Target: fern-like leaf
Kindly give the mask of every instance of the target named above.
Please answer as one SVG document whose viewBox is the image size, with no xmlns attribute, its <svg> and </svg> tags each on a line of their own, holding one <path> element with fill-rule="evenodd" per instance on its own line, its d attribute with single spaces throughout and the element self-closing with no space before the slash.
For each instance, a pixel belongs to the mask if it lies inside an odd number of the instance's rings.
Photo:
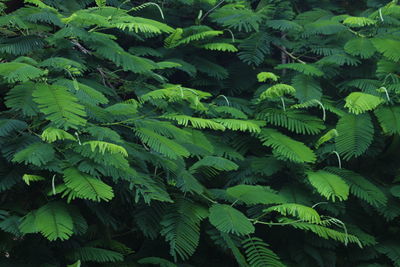
<svg viewBox="0 0 400 267">
<path fill-rule="evenodd" d="M 259 136 L 264 145 L 272 148 L 277 156 L 295 162 L 300 163 L 309 162 L 311 163 L 316 161 L 316 157 L 313 151 L 301 142 L 294 140 L 287 136 L 273 129 L 263 129 Z"/>
<path fill-rule="evenodd" d="M 377 109 L 374 112 L 381 126 L 384 133 L 391 134 L 400 134 L 400 107 L 398 106 L 386 106 L 384 107 L 382 106 Z"/>
<path fill-rule="evenodd" d="M 57 126 L 61 126 L 65 128 L 76 128 L 86 124 L 86 120 L 82 117 L 86 117 L 86 113 L 83 106 L 78 103 L 76 98 L 68 92 L 67 88 L 62 86 L 45 84 L 38 84 L 33 94 L 34 100 L 39 106 L 40 111 L 46 115 L 48 120 L 54 122 Z"/>
<path fill-rule="evenodd" d="M 295 203 L 285 203 L 280 205 L 272 206 L 262 211 L 268 213 L 275 211 L 279 213 L 284 216 L 288 216 L 289 215 L 297 218 L 303 221 L 304 221 L 312 223 L 319 223 L 321 222 L 321 218 L 317 211 L 310 207 Z"/>
<path fill-rule="evenodd" d="M 60 140 L 69 140 L 76 141 L 76 139 L 74 136 L 67 132 L 61 129 L 59 129 L 52 127 L 48 127 L 42 132 L 41 137 L 43 141 L 50 143 Z"/>
<path fill-rule="evenodd" d="M 26 233 L 30 233 L 27 228 L 23 228 L 24 222 L 30 221 L 32 227 L 42 234 L 44 236 L 51 241 L 54 241 L 58 239 L 63 240 L 68 240 L 73 233 L 73 220 L 70 214 L 65 205 L 59 202 L 53 202 L 45 205 L 35 211 L 35 215 L 28 213 L 24 218 L 22 222 L 21 232 Z"/>
<path fill-rule="evenodd" d="M 311 184 L 318 192 L 320 194 L 329 200 L 335 201 L 337 199 L 340 201 L 347 200 L 349 193 L 349 187 L 344 180 L 340 177 L 334 174 L 321 170 L 316 172 L 310 171 L 306 173 L 309 181 Z"/>
<path fill-rule="evenodd" d="M 379 97 L 373 95 L 360 92 L 353 92 L 345 98 L 346 103 L 345 105 L 349 110 L 351 112 L 355 114 L 360 114 L 374 109 L 378 106 L 383 102 L 383 99 Z"/>
<path fill-rule="evenodd" d="M 207 210 L 203 207 L 183 199 L 179 199 L 169 210 L 169 211 L 164 217 L 161 222 L 162 227 L 161 234 L 165 236 L 166 240 L 170 245 L 170 253 L 176 261 L 178 257 L 184 260 L 188 259 L 195 251 L 199 241 L 200 233 L 200 223 L 208 214 Z"/>
<path fill-rule="evenodd" d="M 362 114 L 360 115 L 346 115 L 341 118 L 338 122 L 336 129 L 337 129 L 338 135 L 336 138 L 336 147 L 338 152 L 343 155 L 344 159 L 348 159 L 360 156 L 367 150 L 371 143 L 373 139 L 374 129 L 369 114 Z"/>
<path fill-rule="evenodd" d="M 115 196 L 111 187 L 100 180 L 83 173 L 78 170 L 74 168 L 69 168 L 64 170 L 64 179 L 65 185 L 75 193 L 77 197 L 94 201 L 98 201 L 102 200 L 107 201 L 111 200 Z"/>
<path fill-rule="evenodd" d="M 229 205 L 219 204 L 214 204 L 210 209 L 210 213 L 209 217 L 210 223 L 216 227 L 219 231 L 226 233 L 231 233 L 239 235 L 246 235 L 254 232 L 255 230 L 253 225 L 245 215 L 238 210 Z"/>
<path fill-rule="evenodd" d="M 229 187 L 226 191 L 228 195 L 237 199 L 243 202 L 248 205 L 263 204 L 276 204 L 285 202 L 284 199 L 277 194 L 272 190 L 267 187 L 256 185 L 236 185 L 238 186 Z"/>
<path fill-rule="evenodd" d="M 281 262 L 279 257 L 271 250 L 269 249 L 267 244 L 261 239 L 256 237 L 250 237 L 250 238 L 243 240 L 242 243 L 243 248 L 245 251 L 246 258 L 251 267 L 262 267 L 266 266 L 275 267 L 284 267 L 285 265 Z"/>
</svg>

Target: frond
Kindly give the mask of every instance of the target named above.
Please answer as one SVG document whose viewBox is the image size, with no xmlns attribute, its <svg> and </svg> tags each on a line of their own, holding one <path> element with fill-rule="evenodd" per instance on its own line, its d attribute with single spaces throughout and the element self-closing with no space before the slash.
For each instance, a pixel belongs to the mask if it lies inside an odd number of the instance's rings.
<svg viewBox="0 0 400 267">
<path fill-rule="evenodd" d="M 242 241 L 243 250 L 245 250 L 246 258 L 251 267 L 262 267 L 266 266 L 275 267 L 284 267 L 285 265 L 281 262 L 279 257 L 271 250 L 269 249 L 267 244 L 261 239 L 256 237 L 251 237 Z"/>
<path fill-rule="evenodd" d="M 380 126 L 381 126 L 384 133 L 393 135 L 394 134 L 400 134 L 400 107 L 398 106 L 382 106 L 380 107 L 374 111 L 374 113 L 378 119 Z"/>
<path fill-rule="evenodd" d="M 398 48 L 400 44 L 400 41 L 392 39 L 375 38 L 371 39 L 371 40 L 377 51 L 381 53 L 387 58 L 391 60 L 396 62 L 400 60 L 400 55 L 398 52 Z"/>
<path fill-rule="evenodd" d="M 306 172 L 309 181 L 312 186 L 317 190 L 319 194 L 323 196 L 329 200 L 335 201 L 337 199 L 340 201 L 347 200 L 349 193 L 349 187 L 344 180 L 340 177 L 334 174 L 324 171 L 320 170 L 318 171 L 310 171 Z"/>
<path fill-rule="evenodd" d="M 77 197 L 94 201 L 98 201 L 102 200 L 107 201 L 111 200 L 114 196 L 112 188 L 108 185 L 98 179 L 81 172 L 74 168 L 69 168 L 64 171 L 64 180 L 66 187 L 73 191 Z"/>
<path fill-rule="evenodd" d="M 192 64 L 196 67 L 198 71 L 206 74 L 211 77 L 221 80 L 228 78 L 229 74 L 227 70 L 227 69 L 216 63 L 203 57 L 194 57 L 193 60 Z"/>
<path fill-rule="evenodd" d="M 304 28 L 302 26 L 297 23 L 293 21 L 287 20 L 269 20 L 265 22 L 267 26 L 273 29 L 276 29 L 282 31 L 300 31 Z"/>
<path fill-rule="evenodd" d="M 105 97 L 103 93 L 91 87 L 76 80 L 58 79 L 55 83 L 56 85 L 60 85 L 70 89 L 70 92 L 74 93 L 81 103 L 93 105 L 103 104 L 107 104 L 109 102 L 107 98 Z"/>
<path fill-rule="evenodd" d="M 211 167 L 219 171 L 228 171 L 237 170 L 239 166 L 235 163 L 227 159 L 220 157 L 211 156 L 207 156 L 192 165 L 189 170 L 193 173 L 197 172 L 197 171 L 203 167 Z"/>
<path fill-rule="evenodd" d="M 179 43 L 179 42 L 182 38 L 183 30 L 182 28 L 176 28 L 164 41 L 164 46 L 167 48 L 172 48 L 176 47 Z"/>
<path fill-rule="evenodd" d="M 216 23 L 220 24 L 224 27 L 232 28 L 241 31 L 249 32 L 253 30 L 258 31 L 259 25 L 262 19 L 262 15 L 252 11 L 251 9 L 244 7 L 244 5 L 228 4 L 214 11 L 210 16 Z"/>
<path fill-rule="evenodd" d="M 314 22 L 306 24 L 304 27 L 304 31 L 303 35 L 304 37 L 308 37 L 314 35 L 320 35 L 318 34 L 325 35 L 330 35 L 338 33 L 346 30 L 347 29 L 345 26 L 338 22 L 334 20 L 325 19 L 321 19 Z"/>
<path fill-rule="evenodd" d="M 386 242 L 377 246 L 377 250 L 381 253 L 387 256 L 392 262 L 394 267 L 399 267 L 400 265 L 400 246 L 396 243 L 390 242 Z"/>
<path fill-rule="evenodd" d="M 272 206 L 262 211 L 268 213 L 275 211 L 279 213 L 284 216 L 288 216 L 289 215 L 297 218 L 303 221 L 304 221 L 317 224 L 321 222 L 321 218 L 317 211 L 315 209 L 300 204 L 294 203 L 285 203 L 280 205 Z"/>
<path fill-rule="evenodd" d="M 362 62 L 358 60 L 358 59 L 346 54 L 342 52 L 343 53 L 339 53 L 332 55 L 327 56 L 318 61 L 318 64 L 321 65 L 330 65 L 345 66 L 343 65 L 352 66 L 356 66 L 360 64 Z"/>
<path fill-rule="evenodd" d="M 32 144 L 20 151 L 15 154 L 12 160 L 14 162 L 20 163 L 24 162 L 26 164 L 32 164 L 38 166 L 42 166 L 46 164 L 55 158 L 55 152 L 52 146 L 49 144 L 38 142 Z"/>
<path fill-rule="evenodd" d="M 17 216 L 13 215 L 11 216 L 10 216 L 1 220 L 0 223 L 0 229 L 5 232 L 9 233 L 16 237 L 20 237 L 21 235 L 21 233 L 18 226 L 19 226 L 19 222 L 21 218 Z"/>
<path fill-rule="evenodd" d="M 200 223 L 208 214 L 207 210 L 203 207 L 183 199 L 179 199 L 170 208 L 161 221 L 162 228 L 161 233 L 170 245 L 170 253 L 176 261 L 178 257 L 184 260 L 188 259 L 195 251 L 199 241 L 200 233 Z"/>
<path fill-rule="evenodd" d="M 5 105 L 13 111 L 16 112 L 21 112 L 25 116 L 32 116 L 36 115 L 39 111 L 37 106 L 33 99 L 32 95 L 35 89 L 35 84 L 30 82 L 26 82 L 26 83 L 16 86 L 7 92 L 5 99 Z"/>
<path fill-rule="evenodd" d="M 319 225 L 306 222 L 300 222 L 290 219 L 283 219 L 280 221 L 294 228 L 312 232 L 321 237 L 325 239 L 332 239 L 336 241 L 340 242 L 346 245 L 349 243 L 357 244 L 362 249 L 362 245 L 360 241 L 357 237 L 346 232 L 345 233 L 326 227 L 334 224 L 331 220 L 326 220 L 322 221 L 322 225 Z"/>
<path fill-rule="evenodd" d="M 97 262 L 101 263 L 114 262 L 122 262 L 124 258 L 122 254 L 115 251 L 109 250 L 103 248 L 89 247 L 81 247 L 77 248 L 72 249 L 72 251 L 67 254 L 67 257 L 74 260 L 79 260 L 83 262 Z"/>
<path fill-rule="evenodd" d="M 257 74 L 257 80 L 260 82 L 266 82 L 268 80 L 274 81 L 274 82 L 278 81 L 279 77 L 280 76 L 273 74 L 275 73 L 269 72 L 261 72 Z"/>
<path fill-rule="evenodd" d="M 28 126 L 26 122 L 18 120 L 12 119 L 0 119 L 0 137 L 3 137 L 8 136 L 18 131 L 20 131 L 26 129 Z"/>
<path fill-rule="evenodd" d="M 231 187 L 226 189 L 227 194 L 232 197 L 243 202 L 248 205 L 263 204 L 277 204 L 285 202 L 283 198 L 274 191 L 268 187 L 257 185 L 239 185 Z"/>
<path fill-rule="evenodd" d="M 58 239 L 62 240 L 66 240 L 70 238 L 73 233 L 73 220 L 65 205 L 59 202 L 52 202 L 43 206 L 34 212 L 35 213 L 31 212 L 26 215 L 21 223 L 20 229 L 22 233 L 31 233 L 27 230 L 35 229 L 38 233 L 39 232 L 50 241 L 54 241 Z M 27 227 L 23 226 L 27 224 L 32 224 Z"/>
<path fill-rule="evenodd" d="M 287 159 L 291 161 L 299 163 L 309 162 L 311 163 L 316 161 L 316 157 L 313 151 L 301 142 L 294 140 L 287 136 L 273 129 L 263 129 L 260 134 L 260 139 L 263 143 L 263 145 L 271 147 L 276 155 L 279 157 Z"/>
<path fill-rule="evenodd" d="M 339 135 L 336 138 L 336 147 L 338 152 L 347 160 L 352 158 L 361 156 L 368 148 L 372 142 L 374 133 L 373 125 L 369 114 L 364 114 L 360 115 L 346 115 L 339 119 L 336 129 Z"/>
<path fill-rule="evenodd" d="M 214 42 L 216 43 L 208 43 L 200 46 L 203 48 L 209 50 L 215 51 L 232 52 L 237 52 L 238 50 L 234 45 L 227 43 L 218 43 Z"/>
<path fill-rule="evenodd" d="M 18 36 L 20 37 L 10 38 L 0 42 L 0 53 L 4 53 L 14 55 L 25 55 L 30 53 L 35 50 L 42 48 L 45 44 L 45 42 L 41 39 L 35 36 Z"/>
<path fill-rule="evenodd" d="M 238 210 L 229 205 L 221 204 L 215 204 L 209 209 L 210 213 L 209 217 L 210 223 L 214 226 L 220 231 L 226 233 L 231 233 L 236 234 L 241 236 L 252 233 L 256 230 L 253 225 L 245 215 Z"/>
<path fill-rule="evenodd" d="M 252 65 L 258 66 L 264 61 L 265 57 L 270 51 L 270 44 L 271 40 L 270 36 L 263 32 L 258 32 L 251 35 L 251 36 L 242 41 L 239 46 L 239 51 L 238 56 L 241 60 L 247 64 Z"/>
<path fill-rule="evenodd" d="M 317 148 L 323 144 L 337 137 L 338 135 L 338 133 L 336 129 L 331 129 L 318 139 L 316 143 L 315 144 L 315 148 Z"/>
<path fill-rule="evenodd" d="M 247 119 L 248 117 L 245 113 L 238 109 L 233 107 L 227 106 L 215 106 L 217 107 L 213 107 L 213 111 L 214 110 L 219 113 L 229 114 L 231 116 L 238 119 Z"/>
<path fill-rule="evenodd" d="M 359 174 L 349 170 L 335 168 L 331 167 L 327 167 L 326 170 L 339 176 L 346 180 L 347 184 L 349 184 L 350 188 L 350 193 L 362 200 L 374 206 L 379 208 L 387 203 L 387 198 L 383 192 L 374 184 Z"/>
<path fill-rule="evenodd" d="M 186 44 L 188 44 L 192 42 L 202 40 L 208 38 L 215 37 L 220 35 L 224 33 L 221 31 L 210 30 L 206 30 L 206 31 L 199 32 L 185 37 L 178 41 L 177 45 Z"/>
<path fill-rule="evenodd" d="M 30 185 L 31 182 L 34 182 L 46 180 L 45 178 L 41 176 L 35 175 L 24 174 L 22 178 L 24 182 L 28 185 Z"/>
<path fill-rule="evenodd" d="M 296 75 L 292 80 L 292 85 L 295 89 L 295 97 L 302 103 L 309 101 L 313 99 L 320 100 L 322 96 L 322 89 L 320 85 L 316 80 L 309 76 L 305 75 Z"/>
<path fill-rule="evenodd" d="M 1 76 L 10 83 L 19 82 L 26 82 L 40 77 L 44 75 L 45 75 L 46 72 L 29 64 L 16 62 L 10 62 L 6 63 L 1 63 L 0 66 L 0 76 Z"/>
<path fill-rule="evenodd" d="M 304 113 L 300 111 L 294 110 L 289 110 L 285 111 L 278 109 L 266 109 L 259 113 L 259 118 L 265 119 L 267 123 L 277 126 L 286 128 L 287 129 L 298 134 L 317 134 L 326 128 L 325 127 L 322 120 L 318 118 Z"/>
<path fill-rule="evenodd" d="M 190 124 L 193 128 L 203 129 L 207 128 L 215 130 L 220 130 L 225 131 L 226 127 L 222 125 L 222 124 L 209 119 L 187 116 L 188 115 L 172 114 L 167 114 L 160 117 L 162 117 L 163 118 L 176 121 L 179 125 L 182 125 L 186 127 Z"/>
<path fill-rule="evenodd" d="M 80 63 L 76 61 L 67 58 L 59 57 L 51 57 L 41 62 L 39 66 L 42 67 L 46 67 L 51 68 L 55 70 L 60 71 L 66 70 L 75 75 L 81 75 L 84 70 L 85 72 L 86 68 L 86 67 Z"/>
<path fill-rule="evenodd" d="M 315 76 L 319 77 L 324 75 L 324 73 L 319 69 L 315 66 L 309 64 L 295 63 L 290 63 L 286 64 L 281 64 L 275 67 L 275 69 L 281 70 L 285 69 L 289 69 L 297 71 L 303 74 L 311 76 Z"/>
<path fill-rule="evenodd" d="M 48 127 L 43 131 L 41 135 L 41 139 L 46 142 L 51 143 L 60 140 L 69 140 L 76 141 L 76 139 L 74 136 L 67 132 L 61 129 L 59 129 L 52 127 Z"/>
<path fill-rule="evenodd" d="M 365 17 L 360 17 L 348 16 L 342 23 L 351 27 L 363 27 L 373 25 L 377 24 L 376 23 L 376 21 L 372 19 Z"/>
<path fill-rule="evenodd" d="M 378 106 L 383 102 L 383 99 L 379 97 L 373 95 L 360 92 L 353 92 L 345 98 L 346 103 L 345 105 L 349 110 L 351 112 L 355 114 L 360 114 L 374 109 Z"/>
<path fill-rule="evenodd" d="M 358 56 L 364 59 L 366 59 L 372 57 L 376 51 L 376 50 L 373 44 L 370 39 L 366 38 L 353 38 L 346 43 L 344 47 L 344 50 L 351 55 L 356 56 Z"/>
<path fill-rule="evenodd" d="M 281 97 L 285 95 L 286 94 L 293 95 L 296 91 L 297 90 L 293 87 L 289 85 L 285 84 L 275 84 L 260 94 L 259 99 L 262 100 L 269 98 Z"/>
<path fill-rule="evenodd" d="M 184 147 L 175 141 L 163 136 L 158 134 L 151 130 L 146 128 L 136 128 L 135 133 L 141 140 L 153 150 L 162 154 L 172 159 L 176 159 L 178 157 L 188 157 L 190 154 L 188 150 Z"/>
<path fill-rule="evenodd" d="M 99 153 L 104 154 L 106 151 L 110 153 L 111 154 L 120 154 L 125 157 L 129 156 L 125 148 L 121 146 L 103 141 L 88 141 L 86 142 L 85 142 L 81 145 L 89 145 L 92 151 L 93 152 L 97 152 L 97 148 Z"/>
<path fill-rule="evenodd" d="M 83 106 L 78 103 L 76 98 L 68 92 L 67 88 L 62 86 L 56 85 L 42 84 L 38 84 L 35 89 L 33 93 L 34 100 L 38 105 L 40 111 L 46 115 L 48 120 L 54 122 L 57 126 L 61 126 L 65 128 L 76 128 L 79 126 L 86 125 L 86 120 L 82 117 L 86 117 L 86 113 Z"/>
<path fill-rule="evenodd" d="M 247 120 L 229 119 L 214 119 L 212 120 L 222 125 L 227 129 L 229 129 L 235 131 L 246 131 L 254 133 L 258 133 L 261 131 L 260 126 L 265 126 L 265 123 L 262 121 Z"/>
</svg>

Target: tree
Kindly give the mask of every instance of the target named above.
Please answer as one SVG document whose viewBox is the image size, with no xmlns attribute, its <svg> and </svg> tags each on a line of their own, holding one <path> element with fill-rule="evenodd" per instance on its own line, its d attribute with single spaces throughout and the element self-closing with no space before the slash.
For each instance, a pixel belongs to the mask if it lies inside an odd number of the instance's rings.
<svg viewBox="0 0 400 267">
<path fill-rule="evenodd" d="M 26 0 L 23 7 L 6 14 L 7 1 L 1 1 L 0 76 L 2 102 L 0 124 L 0 250 L 0 265 L 9 266 L 176 266 L 181 263 L 191 266 L 381 266 L 399 265 L 399 249 L 397 220 L 399 215 L 398 138 L 400 132 L 398 26 L 400 8 L 396 1 L 361 1 L 358 7 L 335 1 L 301 1 L 277 0 L 245 1 L 184 0 L 170 1 L 90 1 Z"/>
</svg>

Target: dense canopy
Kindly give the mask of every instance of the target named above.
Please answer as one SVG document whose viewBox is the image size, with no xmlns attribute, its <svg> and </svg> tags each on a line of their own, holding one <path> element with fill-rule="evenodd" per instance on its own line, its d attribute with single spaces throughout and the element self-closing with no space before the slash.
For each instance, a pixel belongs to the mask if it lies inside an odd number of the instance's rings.
<svg viewBox="0 0 400 267">
<path fill-rule="evenodd" d="M 400 266 L 400 30 L 400 6 L 396 0 L 250 0 L 165 0 L 161 1 L 85 0 L 0 0 L 0 86 L 0 266 L 66 267 L 105 266 L 204 266 L 277 267 L 344 266 L 367 267 Z"/>
</svg>

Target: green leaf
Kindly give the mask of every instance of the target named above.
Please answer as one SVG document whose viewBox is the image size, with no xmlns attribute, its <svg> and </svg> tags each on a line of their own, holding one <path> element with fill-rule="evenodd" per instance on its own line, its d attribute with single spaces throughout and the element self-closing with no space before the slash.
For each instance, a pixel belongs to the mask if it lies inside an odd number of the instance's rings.
<svg viewBox="0 0 400 267">
<path fill-rule="evenodd" d="M 193 173 L 194 173 L 199 169 L 202 167 L 211 167 L 217 170 L 222 171 L 228 171 L 237 170 L 239 166 L 235 163 L 227 159 L 221 157 L 211 156 L 207 156 L 192 165 L 189 170 Z"/>
<path fill-rule="evenodd" d="M 210 209 L 209 219 L 212 225 L 222 232 L 227 233 L 231 233 L 239 235 L 246 235 L 254 232 L 255 230 L 253 225 L 245 215 L 236 209 L 231 206 L 222 204 L 214 204 Z"/>
<path fill-rule="evenodd" d="M 320 148 L 318 147 L 325 143 L 337 137 L 338 135 L 338 133 L 336 129 L 331 129 L 318 139 L 316 143 L 315 144 L 315 148 Z"/>
<path fill-rule="evenodd" d="M 273 251 L 268 248 L 268 246 L 261 238 L 252 237 L 242 241 L 242 245 L 246 255 L 247 260 L 251 267 L 260 267 L 264 266 L 279 267 L 284 267 L 285 265 L 281 262 L 279 257 Z"/>
<path fill-rule="evenodd" d="M 370 181 L 359 174 L 355 172 L 348 170 L 331 167 L 328 167 L 324 169 L 334 174 L 338 175 L 343 178 L 350 187 L 350 193 L 362 200 L 376 207 L 381 207 L 387 204 L 387 198 L 380 188 Z"/>
<path fill-rule="evenodd" d="M 64 170 L 64 182 L 67 187 L 75 192 L 77 197 L 94 201 L 102 201 L 100 200 L 108 201 L 110 200 L 115 196 L 111 187 L 100 180 L 91 176 L 81 172 L 74 168 L 69 168 Z"/>
<path fill-rule="evenodd" d="M 268 213 L 269 213 L 273 211 L 279 212 L 281 215 L 286 216 L 290 215 L 298 218 L 303 221 L 306 221 L 312 223 L 319 223 L 321 222 L 321 218 L 317 211 L 310 207 L 295 203 L 285 203 L 280 205 L 272 206 L 262 211 Z"/>
<path fill-rule="evenodd" d="M 309 181 L 313 187 L 317 190 L 319 194 L 323 196 L 329 200 L 335 201 L 337 199 L 340 201 L 347 200 L 349 193 L 349 187 L 344 180 L 340 177 L 334 174 L 324 171 L 320 170 L 315 172 L 311 171 L 306 172 Z"/>
<path fill-rule="evenodd" d="M 272 148 L 275 154 L 281 158 L 287 159 L 290 161 L 300 163 L 308 162 L 312 163 L 316 161 L 316 156 L 312 150 L 304 144 L 289 137 L 273 129 L 263 129 L 260 135 L 260 139 L 263 143 L 263 145 L 268 146 Z"/>
<path fill-rule="evenodd" d="M 351 27 L 363 27 L 372 25 L 376 24 L 376 21 L 372 19 L 365 17 L 360 17 L 348 16 L 342 23 Z"/>
<path fill-rule="evenodd" d="M 352 158 L 361 156 L 368 148 L 372 142 L 374 133 L 373 125 L 369 114 L 363 114 L 361 115 L 346 115 L 339 119 L 336 129 L 337 129 L 338 135 L 336 138 L 336 147 L 338 152 L 347 160 Z"/>
<path fill-rule="evenodd" d="M 281 97 L 285 95 L 286 94 L 292 95 L 296 92 L 295 88 L 289 85 L 285 84 L 277 84 L 270 87 L 266 90 L 260 94 L 260 100 L 265 100 L 263 99 L 270 98 Z"/>
<path fill-rule="evenodd" d="M 75 97 L 69 93 L 67 88 L 62 86 L 45 84 L 38 84 L 33 94 L 34 100 L 39 106 L 40 111 L 45 114 L 47 119 L 53 122 L 58 126 L 61 126 L 65 128 L 76 128 L 85 125 L 87 121 L 82 117 L 86 117 L 86 113 L 83 106 L 78 103 L 76 97 Z"/>
<path fill-rule="evenodd" d="M 81 145 L 89 145 L 92 151 L 93 152 L 97 152 L 97 148 L 99 152 L 99 153 L 103 154 L 107 151 L 108 153 L 115 154 L 120 154 L 125 157 L 129 156 L 128 155 L 128 153 L 124 147 L 114 144 L 103 141 L 89 141 L 85 142 Z"/>
<path fill-rule="evenodd" d="M 14 162 L 22 163 L 23 162 L 26 164 L 32 164 L 38 166 L 42 166 L 53 160 L 55 156 L 55 152 L 52 145 L 43 143 L 35 143 L 30 145 L 24 149 L 20 151 L 15 154 L 12 160 Z"/>
<path fill-rule="evenodd" d="M 59 202 L 53 202 L 45 205 L 38 209 L 35 213 L 35 218 L 34 223 L 37 230 L 50 241 L 54 241 L 58 239 L 62 240 L 66 240 L 70 238 L 73 233 L 73 221 L 71 216 L 67 209 L 66 205 Z M 29 214 L 24 218 L 25 221 L 28 217 L 29 219 Z M 22 226 L 21 231 L 24 232 L 24 228 Z"/>
<path fill-rule="evenodd" d="M 309 76 L 305 75 L 298 75 L 294 77 L 292 81 L 292 85 L 295 89 L 295 97 L 302 103 L 312 100 L 320 100 L 322 96 L 322 88 L 321 88 L 319 83 L 313 78 Z"/>
<path fill-rule="evenodd" d="M 257 80 L 260 82 L 266 82 L 268 80 L 274 81 L 274 82 L 278 81 L 279 78 L 280 77 L 271 72 L 261 72 L 257 74 Z"/>
<path fill-rule="evenodd" d="M 20 82 L 26 82 L 40 77 L 44 75 L 45 75 L 45 71 L 35 67 L 28 64 L 17 62 L 10 62 L 8 63 L 1 63 L 0 66 L 0 76 L 4 77 L 9 83 Z"/>
<path fill-rule="evenodd" d="M 394 134 L 400 134 L 400 107 L 398 106 L 382 106 L 374 110 L 374 112 L 381 126 L 384 133 L 393 135 Z"/>
<path fill-rule="evenodd" d="M 379 97 L 373 95 L 360 92 L 353 92 L 345 98 L 346 103 L 345 105 L 349 110 L 351 112 L 355 114 L 361 114 L 367 111 L 373 110 L 383 102 L 383 99 Z"/>
<path fill-rule="evenodd" d="M 176 202 L 168 211 L 161 221 L 162 228 L 161 235 L 165 236 L 166 241 L 170 243 L 170 253 L 177 261 L 178 256 L 184 260 L 188 259 L 195 251 L 199 241 L 200 235 L 200 222 L 209 215 L 207 211 L 204 207 L 183 199 L 176 200 Z"/>
<path fill-rule="evenodd" d="M 263 204 L 274 204 L 281 203 L 285 202 L 283 198 L 267 187 L 256 185 L 239 185 L 231 187 L 226 189 L 228 195 L 237 199 L 243 202 L 248 205 Z"/>
<path fill-rule="evenodd" d="M 400 59 L 400 53 L 398 52 L 398 48 L 400 45 L 400 41 L 386 38 L 373 38 L 371 40 L 376 49 L 381 53 L 387 58 L 394 61 L 399 61 Z"/>
<path fill-rule="evenodd" d="M 373 44 L 370 39 L 366 38 L 353 38 L 346 43 L 344 47 L 344 50 L 351 55 L 355 56 L 359 56 L 364 59 L 372 57 L 376 51 L 376 50 Z"/>
<path fill-rule="evenodd" d="M 28 185 L 30 185 L 30 182 L 42 181 L 46 179 L 45 178 L 41 176 L 35 175 L 24 174 L 22 178 L 24 182 Z"/>
<path fill-rule="evenodd" d="M 60 140 L 69 140 L 76 141 L 76 139 L 74 136 L 67 132 L 61 129 L 59 129 L 52 127 L 48 127 L 42 132 L 41 137 L 43 141 L 50 143 Z"/>
<path fill-rule="evenodd" d="M 290 63 L 286 64 L 281 64 L 275 67 L 275 69 L 281 70 L 284 69 L 289 69 L 297 71 L 306 75 L 319 77 L 324 75 L 324 73 L 319 69 L 315 66 L 309 64 L 295 63 Z"/>
</svg>

